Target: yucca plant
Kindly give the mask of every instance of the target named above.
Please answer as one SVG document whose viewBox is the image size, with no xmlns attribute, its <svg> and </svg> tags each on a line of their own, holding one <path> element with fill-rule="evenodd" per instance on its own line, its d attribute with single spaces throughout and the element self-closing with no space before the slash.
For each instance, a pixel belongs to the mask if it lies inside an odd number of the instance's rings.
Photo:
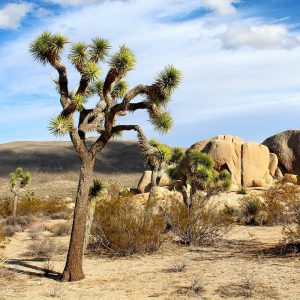
<svg viewBox="0 0 300 300">
<path fill-rule="evenodd" d="M 61 136 L 68 133 L 81 161 L 81 170 L 74 214 L 73 226 L 66 265 L 62 277 L 62 281 L 75 281 L 84 278 L 82 264 L 88 208 L 90 200 L 89 191 L 93 178 L 93 169 L 97 153 L 103 149 L 111 138 L 119 135 L 124 131 L 133 130 L 137 132 L 139 137 L 145 136 L 138 125 L 115 125 L 118 117 L 139 110 L 144 110 L 148 112 L 150 121 L 158 132 L 165 133 L 169 131 L 173 123 L 171 116 L 164 108 L 171 98 L 172 94 L 181 81 L 181 73 L 174 66 L 168 66 L 159 73 L 151 85 L 145 85 L 141 84 L 131 89 L 128 88 L 128 84 L 124 80 L 129 71 L 133 70 L 136 64 L 136 58 L 132 50 L 123 44 L 117 52 L 109 57 L 110 44 L 106 39 L 98 38 L 93 39 L 90 44 L 82 43 L 73 43 L 61 35 L 44 32 L 37 37 L 30 45 L 30 51 L 34 59 L 43 64 L 50 64 L 58 73 L 59 79 L 54 81 L 57 89 L 62 107 L 62 112 L 50 122 L 49 129 L 55 135 Z M 61 58 L 62 51 L 67 43 L 71 43 L 70 52 L 68 58 L 80 75 L 79 86 L 71 92 L 68 82 L 67 70 Z M 108 61 L 109 70 L 106 76 L 101 81 L 99 62 Z M 92 145 L 86 144 L 86 137 L 89 132 L 96 132 L 98 137 Z M 88 100 L 93 96 L 99 100 L 93 109 L 87 107 Z M 76 126 L 74 117 L 77 110 L 79 114 L 79 120 Z M 142 100 L 134 103 L 134 99 L 142 95 Z"/>
<path fill-rule="evenodd" d="M 13 202 L 13 217 L 16 217 L 17 213 L 17 207 L 20 190 L 30 183 L 31 177 L 31 175 L 29 171 L 25 172 L 24 173 L 22 167 L 18 167 L 15 171 L 15 172 L 9 174 L 9 180 L 11 192 L 12 192 L 14 197 Z"/>
</svg>

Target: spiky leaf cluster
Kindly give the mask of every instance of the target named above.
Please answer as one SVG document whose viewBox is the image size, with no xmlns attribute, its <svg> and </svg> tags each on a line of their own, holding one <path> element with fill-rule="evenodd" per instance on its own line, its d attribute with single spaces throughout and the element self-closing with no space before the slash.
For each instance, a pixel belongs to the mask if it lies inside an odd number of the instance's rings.
<svg viewBox="0 0 300 300">
<path fill-rule="evenodd" d="M 129 71 L 133 70 L 136 63 L 136 59 L 134 54 L 129 48 L 124 45 L 122 45 L 117 53 L 113 54 L 110 60 L 109 64 L 112 69 L 114 69 L 121 74 L 125 74 Z"/>
<path fill-rule="evenodd" d="M 94 179 L 93 184 L 90 188 L 89 193 L 89 198 L 92 199 L 97 197 L 100 196 L 103 191 L 107 190 L 108 187 L 107 186 L 103 181 L 99 180 L 95 180 Z"/>
<path fill-rule="evenodd" d="M 72 119 L 61 115 L 57 116 L 52 119 L 51 120 L 48 128 L 51 133 L 55 136 L 64 136 L 70 132 L 72 128 L 73 124 Z"/>
<path fill-rule="evenodd" d="M 182 176 L 181 172 L 179 172 L 178 168 L 174 167 L 169 167 L 167 170 L 168 177 L 173 181 L 180 180 L 182 180 Z"/>
<path fill-rule="evenodd" d="M 94 81 L 98 80 L 98 79 L 100 75 L 100 70 L 99 66 L 95 63 L 91 61 L 88 61 L 84 66 L 81 72 L 83 76 L 87 78 L 88 80 L 93 82 Z"/>
<path fill-rule="evenodd" d="M 79 71 L 83 69 L 85 64 L 87 60 L 88 52 L 88 45 L 84 44 L 86 43 L 78 42 L 80 43 L 74 43 L 72 44 L 69 56 L 68 56 L 71 62 Z"/>
<path fill-rule="evenodd" d="M 123 98 L 126 94 L 128 91 L 128 85 L 126 81 L 124 80 L 120 80 L 114 87 L 112 93 L 112 97 L 115 98 Z"/>
<path fill-rule="evenodd" d="M 115 131 L 113 134 L 113 138 L 115 139 L 119 139 L 123 137 L 123 131 Z"/>
<path fill-rule="evenodd" d="M 156 82 L 160 88 L 161 91 L 167 94 L 171 94 L 179 85 L 182 79 L 182 75 L 180 71 L 170 64 L 169 66 L 165 67 L 165 69 L 159 73 L 156 79 Z"/>
<path fill-rule="evenodd" d="M 174 147 L 172 150 L 171 158 L 170 159 L 170 163 L 178 164 L 182 159 L 184 157 L 185 151 L 185 150 L 179 147 Z"/>
<path fill-rule="evenodd" d="M 190 165 L 192 168 L 196 168 L 200 165 L 201 165 L 209 169 L 215 168 L 214 167 L 215 163 L 214 162 L 208 154 L 204 153 L 201 152 L 196 149 L 192 149 L 189 154 L 189 157 Z"/>
<path fill-rule="evenodd" d="M 78 111 L 82 111 L 82 110 L 84 107 L 85 102 L 86 104 L 86 100 L 83 95 L 79 94 L 78 94 L 74 96 L 73 97 L 72 101 L 76 104 L 76 108 Z"/>
<path fill-rule="evenodd" d="M 154 88 L 150 93 L 146 95 L 146 100 L 158 106 L 159 107 L 164 107 L 170 102 L 171 98 L 171 93 L 167 92 L 163 90 L 157 89 L 159 88 Z"/>
<path fill-rule="evenodd" d="M 102 98 L 103 96 L 103 88 L 104 84 L 103 81 L 98 79 L 99 80 L 94 81 L 91 87 L 92 90 L 94 94 L 96 94 L 100 97 Z"/>
<path fill-rule="evenodd" d="M 169 112 L 159 112 L 154 115 L 150 115 L 150 121 L 154 127 L 154 129 L 160 133 L 168 133 L 171 129 L 173 125 L 173 120 Z"/>
<path fill-rule="evenodd" d="M 96 63 L 100 61 L 103 61 L 108 54 L 109 51 L 111 47 L 108 40 L 101 38 L 97 37 L 92 40 L 92 43 L 89 50 L 90 60 Z"/>
<path fill-rule="evenodd" d="M 69 42 L 68 41 L 63 35 L 59 34 L 52 34 L 48 32 L 44 32 L 38 36 L 30 45 L 30 49 L 29 49 L 34 58 L 34 59 L 38 61 L 44 65 L 48 63 L 52 64 L 58 61 L 61 53 L 64 48 L 65 44 Z"/>
<path fill-rule="evenodd" d="M 13 189 L 16 185 L 17 186 L 20 188 L 22 188 L 26 186 L 30 182 L 31 178 L 31 174 L 29 171 L 25 172 L 22 171 L 24 170 L 20 167 L 18 167 L 15 171 L 15 172 L 9 174 L 9 178 L 11 186 Z"/>
</svg>

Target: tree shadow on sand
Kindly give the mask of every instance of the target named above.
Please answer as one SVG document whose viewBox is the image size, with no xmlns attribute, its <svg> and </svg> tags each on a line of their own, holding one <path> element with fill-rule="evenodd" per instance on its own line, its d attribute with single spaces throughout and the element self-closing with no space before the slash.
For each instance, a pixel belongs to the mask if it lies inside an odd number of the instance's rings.
<svg viewBox="0 0 300 300">
<path fill-rule="evenodd" d="M 33 259 L 10 259 L 6 261 L 6 266 L 7 264 L 6 270 L 12 272 L 27 275 L 40 278 L 48 278 L 53 280 L 58 281 L 61 279 L 61 273 L 55 271 L 49 268 L 41 267 L 31 264 L 31 262 L 41 262 L 45 261 L 45 259 L 35 258 Z"/>
</svg>

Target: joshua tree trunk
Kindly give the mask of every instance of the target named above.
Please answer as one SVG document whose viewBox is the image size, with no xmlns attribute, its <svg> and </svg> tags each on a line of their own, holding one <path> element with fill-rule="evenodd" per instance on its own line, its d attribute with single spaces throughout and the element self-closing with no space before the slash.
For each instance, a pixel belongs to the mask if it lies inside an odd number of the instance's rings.
<svg viewBox="0 0 300 300">
<path fill-rule="evenodd" d="M 84 250 L 86 227 L 86 223 L 88 210 L 89 192 L 90 187 L 92 182 L 94 162 L 95 158 L 86 158 L 82 160 L 81 169 L 75 207 L 74 215 L 73 224 L 67 259 L 64 271 L 62 277 L 62 281 L 77 281 L 83 279 L 84 275 L 82 266 Z"/>
<path fill-rule="evenodd" d="M 16 217 L 17 213 L 17 207 L 18 199 L 18 195 L 16 191 L 14 189 L 13 194 L 14 192 L 13 208 L 13 217 Z"/>
</svg>

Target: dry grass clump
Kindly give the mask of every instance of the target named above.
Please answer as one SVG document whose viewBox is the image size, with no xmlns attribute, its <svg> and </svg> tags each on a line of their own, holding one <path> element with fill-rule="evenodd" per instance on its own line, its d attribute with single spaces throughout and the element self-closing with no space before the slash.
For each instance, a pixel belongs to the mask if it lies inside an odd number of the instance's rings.
<svg viewBox="0 0 300 300">
<path fill-rule="evenodd" d="M 47 230 L 52 233 L 53 233 L 54 236 L 66 236 L 70 234 L 71 230 L 71 224 L 68 222 L 63 222 L 65 223 L 61 223 L 57 224 L 47 227 Z"/>
<path fill-rule="evenodd" d="M 138 206 L 133 197 L 130 193 L 120 193 L 116 187 L 112 187 L 107 197 L 101 200 L 96 206 L 94 220 L 92 227 L 89 248 L 94 252 L 106 253 L 111 255 L 120 256 L 127 256 L 136 253 L 150 253 L 159 249 L 165 239 L 164 231 L 165 227 L 163 217 L 159 214 L 155 214 L 150 210 L 145 210 Z"/>
<path fill-rule="evenodd" d="M 187 262 L 183 261 L 178 261 L 180 262 L 176 262 L 170 267 L 169 267 L 167 271 L 171 273 L 178 273 L 182 272 L 186 269 L 187 265 Z"/>
<path fill-rule="evenodd" d="M 36 215 L 36 214 L 51 215 L 60 213 L 60 214 L 64 213 L 64 219 L 67 214 L 69 215 L 70 211 L 62 200 L 58 198 L 53 198 L 45 200 L 36 198 L 28 197 L 24 197 L 18 202 L 17 213 L 18 216 Z M 7 198 L 0 200 L 0 215 L 4 217 L 12 216 L 12 200 Z"/>
<path fill-rule="evenodd" d="M 177 291 L 180 295 L 181 294 L 192 297 L 197 295 L 198 296 L 204 293 L 205 291 L 205 289 L 202 284 L 200 279 L 196 277 L 192 277 L 191 279 L 190 277 L 190 283 L 189 285 L 184 287 L 180 287 Z"/>
<path fill-rule="evenodd" d="M 63 254 L 66 250 L 66 246 L 56 241 L 52 238 L 44 238 L 40 240 L 34 240 L 28 247 L 28 255 L 40 258 L 49 258 L 56 254 Z"/>
<path fill-rule="evenodd" d="M 10 216 L 5 219 L 1 222 L 0 236 L 0 240 L 1 240 L 1 236 L 6 237 L 12 237 L 16 232 L 20 232 L 23 231 L 28 228 L 28 226 L 32 224 L 34 220 L 32 216 L 28 216 L 14 217 Z"/>
<path fill-rule="evenodd" d="M 222 211 L 218 210 L 215 206 L 210 204 L 200 196 L 194 199 L 191 207 L 187 207 L 183 202 L 172 201 L 168 209 L 164 210 L 164 214 L 166 221 L 170 227 L 172 232 L 179 238 L 180 243 L 188 245 L 192 244 L 195 245 L 211 245 L 222 237 L 230 228 L 230 220 Z"/>
</svg>

